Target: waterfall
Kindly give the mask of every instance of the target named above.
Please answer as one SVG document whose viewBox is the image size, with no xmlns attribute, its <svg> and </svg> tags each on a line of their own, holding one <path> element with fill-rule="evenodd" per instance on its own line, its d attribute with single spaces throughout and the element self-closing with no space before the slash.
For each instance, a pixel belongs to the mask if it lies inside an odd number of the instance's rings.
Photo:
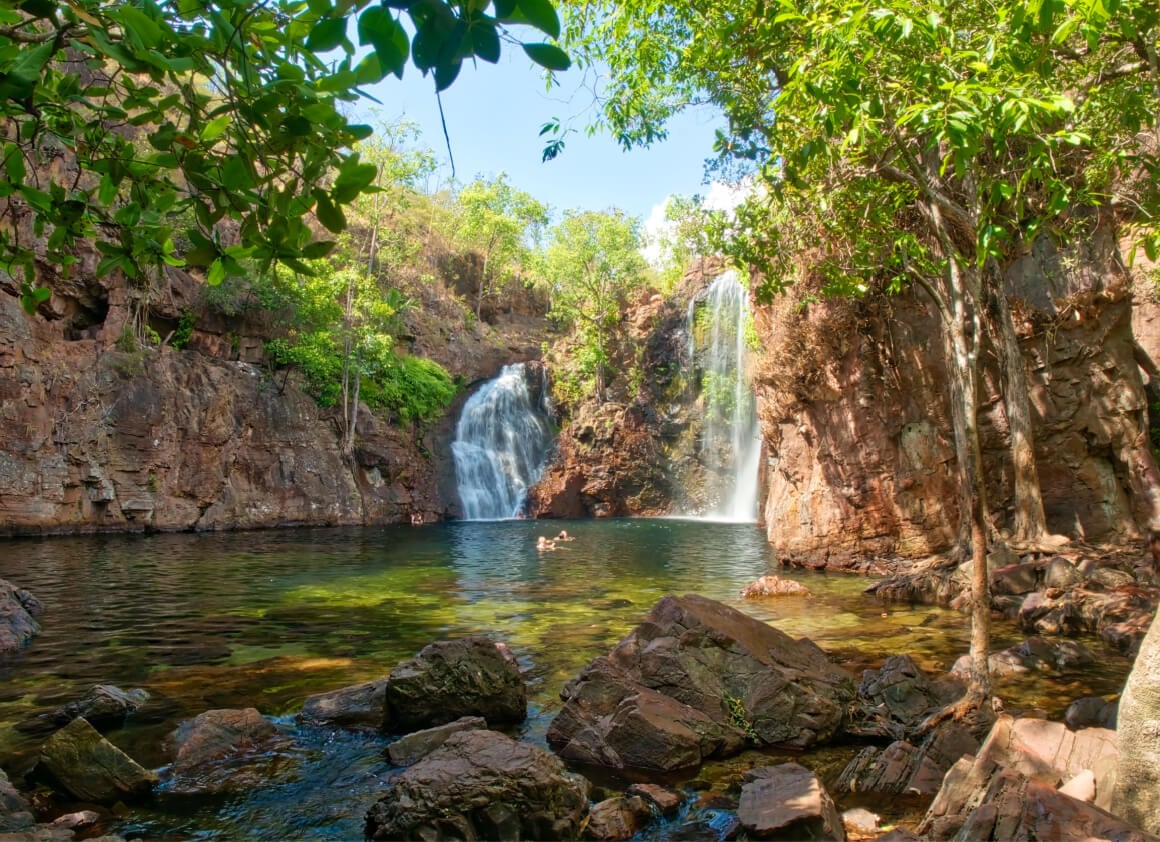
<svg viewBox="0 0 1160 842">
<path fill-rule="evenodd" d="M 754 397 L 746 374 L 748 330 L 751 316 L 748 292 L 731 269 L 717 277 L 708 288 L 703 306 L 704 322 L 699 332 L 694 308 L 690 309 L 688 331 L 692 363 L 700 368 L 700 402 L 705 416 L 700 449 L 700 461 L 705 470 L 704 515 L 710 518 L 743 522 L 756 521 L 761 446 Z"/>
<path fill-rule="evenodd" d="M 553 443 L 553 433 L 546 404 L 547 395 L 546 372 L 542 374 L 541 386 L 537 396 L 529 386 L 529 375 L 524 364 L 504 366 L 499 376 L 487 382 L 467 400 L 458 423 L 452 449 L 459 493 L 465 518 L 469 520 L 497 520 L 519 517 L 528 490 L 539 478 L 546 457 Z"/>
</svg>

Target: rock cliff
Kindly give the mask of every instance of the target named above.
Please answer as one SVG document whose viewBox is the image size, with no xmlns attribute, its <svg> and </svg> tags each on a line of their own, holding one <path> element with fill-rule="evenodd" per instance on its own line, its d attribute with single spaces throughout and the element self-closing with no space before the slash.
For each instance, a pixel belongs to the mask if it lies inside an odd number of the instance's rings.
<svg viewBox="0 0 1160 842">
<path fill-rule="evenodd" d="M 285 372 L 270 372 L 261 349 L 271 327 L 260 318 L 229 318 L 204 306 L 202 286 L 185 273 L 174 272 L 165 295 L 151 303 L 149 322 L 163 339 L 184 312 L 197 312 L 194 332 L 184 351 L 165 345 L 127 350 L 117 341 L 129 319 L 126 290 L 118 279 L 54 281 L 54 296 L 37 318 L 25 315 L 12 291 L 0 288 L 0 420 L 6 432 L 0 455 L 0 535 L 118 531 L 187 530 L 379 523 L 440 518 L 452 503 L 447 492 L 454 471 L 448 456 L 456 404 L 444 420 L 424 429 L 396 426 L 362 408 L 354 458 L 343 461 L 334 412 L 319 408 Z M 524 313 L 494 313 L 495 326 L 469 320 L 437 281 L 415 293 L 427 300 L 413 312 L 407 340 L 414 351 L 437 359 L 465 383 L 492 376 L 504 363 L 536 357 L 546 327 L 543 318 Z"/>
</svg>

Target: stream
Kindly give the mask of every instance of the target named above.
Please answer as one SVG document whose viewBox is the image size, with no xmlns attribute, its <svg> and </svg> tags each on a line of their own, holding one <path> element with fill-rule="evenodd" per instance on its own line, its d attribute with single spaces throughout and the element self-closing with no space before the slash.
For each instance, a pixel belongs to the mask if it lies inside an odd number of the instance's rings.
<svg viewBox="0 0 1160 842">
<path fill-rule="evenodd" d="M 129 837 L 164 839 L 361 839 L 364 814 L 395 770 L 384 757 L 385 736 L 300 725 L 294 716 L 308 695 L 381 677 L 431 641 L 481 632 L 507 643 L 518 658 L 529 685 L 529 718 L 512 736 L 542 745 L 563 684 L 628 633 L 663 595 L 694 592 L 723 601 L 796 637 L 808 635 L 856 678 L 894 653 L 910 653 L 925 669 L 945 671 L 969 645 L 966 616 L 929 606 L 884 605 L 862 595 L 870 579 L 777 569 L 762 530 L 751 524 L 626 519 L 622 520 L 457 522 L 430 526 L 11 540 L 0 543 L 0 577 L 29 590 L 44 603 L 43 630 L 24 651 L 0 663 L 0 765 L 15 781 L 29 769 L 44 735 L 26 724 L 101 683 L 149 690 L 151 701 L 110 739 L 149 769 L 165 766 L 164 738 L 180 721 L 211 708 L 255 706 L 293 739 L 269 784 L 236 797 L 194 798 L 159 791 L 149 803 L 134 807 L 111 830 Z M 1090 639 L 1082 642 L 1097 654 L 1098 666 L 1081 672 L 1027 674 L 997 686 L 1009 709 L 1033 706 L 1058 719 L 1074 697 L 1119 692 L 1131 664 Z M 744 585 L 771 571 L 806 584 L 814 596 L 743 602 L 736 595 Z M 796 756 L 831 782 L 857 746 L 840 746 Z M 756 761 L 749 754 L 698 771 L 695 776 L 719 788 Z M 576 538 L 553 552 L 537 553 L 535 539 L 565 528 Z M 996 650 L 1025 637 L 1010 623 L 996 623 Z M 663 827 L 648 838 L 667 838 Z"/>
</svg>

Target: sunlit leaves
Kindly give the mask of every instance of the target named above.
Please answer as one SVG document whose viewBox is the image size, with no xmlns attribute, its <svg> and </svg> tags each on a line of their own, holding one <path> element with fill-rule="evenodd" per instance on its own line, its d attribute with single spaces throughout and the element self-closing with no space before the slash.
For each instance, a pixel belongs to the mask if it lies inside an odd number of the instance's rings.
<svg viewBox="0 0 1160 842">
<path fill-rule="evenodd" d="M 520 33 L 531 32 L 529 55 L 548 70 L 566 69 L 569 58 L 556 46 L 539 42 L 559 36 L 559 21 L 550 0 L 490 3 L 485 0 L 345 0 L 182 0 L 168 5 L 149 0 L 69 0 L 27 0 L 17 8 L 0 8 L 0 113 L 9 128 L 0 163 L 0 200 L 18 201 L 31 212 L 29 222 L 0 237 L 0 264 L 33 276 L 37 258 L 67 270 L 81 241 L 103 239 L 115 250 L 104 254 L 99 268 L 142 279 L 179 259 L 163 247 L 185 226 L 194 266 L 206 269 L 212 282 L 243 269 L 239 254 L 229 254 L 214 231 L 227 222 L 260 270 L 284 261 L 303 268 L 302 255 L 319 228 L 338 234 L 348 223 L 344 208 L 372 186 L 375 173 L 350 152 L 353 144 L 368 137 L 369 127 L 348 123 L 345 105 L 388 74 L 401 77 L 408 62 L 430 75 L 439 91 L 450 85 L 471 58 L 496 63 L 504 43 L 522 44 Z"/>
</svg>

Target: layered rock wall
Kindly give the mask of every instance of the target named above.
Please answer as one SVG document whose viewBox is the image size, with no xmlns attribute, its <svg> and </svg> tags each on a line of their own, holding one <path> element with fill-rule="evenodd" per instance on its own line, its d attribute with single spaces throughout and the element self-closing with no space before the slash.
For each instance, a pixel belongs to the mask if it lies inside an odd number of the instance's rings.
<svg viewBox="0 0 1160 842">
<path fill-rule="evenodd" d="M 781 300 L 759 312 L 757 320 L 766 353 L 759 372 L 760 405 L 767 450 L 762 513 L 770 541 L 784 560 L 818 564 L 864 553 L 913 557 L 945 550 L 954 543 L 959 520 L 956 472 L 940 326 L 925 298 L 916 292 L 893 298 L 871 297 L 858 302 Z M 1156 473 L 1148 438 L 1148 402 L 1139 364 L 1149 358 L 1132 332 L 1133 299 L 1129 282 L 1108 236 L 1098 233 L 1068 256 L 1043 247 L 1008 268 L 1007 277 L 1029 380 L 1039 473 L 1049 530 L 1090 541 L 1135 539 L 1156 520 Z M 1012 506 L 1012 477 L 1007 419 L 994 350 L 987 346 L 982 359 L 980 429 L 991 516 L 1000 532 L 1007 526 Z"/>
</svg>

